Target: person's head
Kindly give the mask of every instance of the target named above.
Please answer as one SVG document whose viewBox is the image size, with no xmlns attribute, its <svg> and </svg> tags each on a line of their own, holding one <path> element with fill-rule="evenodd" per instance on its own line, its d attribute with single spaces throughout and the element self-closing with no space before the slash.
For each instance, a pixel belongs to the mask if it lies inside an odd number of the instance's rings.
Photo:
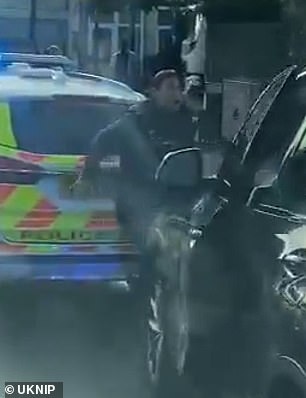
<svg viewBox="0 0 306 398">
<path fill-rule="evenodd" d="M 62 53 L 60 49 L 57 45 L 50 45 L 46 50 L 46 54 L 49 55 L 62 55 Z"/>
<path fill-rule="evenodd" d="M 175 111 L 179 110 L 183 102 L 183 96 L 181 84 L 178 74 L 175 70 L 169 69 L 171 70 L 163 70 L 157 73 L 153 78 L 151 86 L 151 97 L 156 104 L 160 107 L 170 110 Z"/>
</svg>

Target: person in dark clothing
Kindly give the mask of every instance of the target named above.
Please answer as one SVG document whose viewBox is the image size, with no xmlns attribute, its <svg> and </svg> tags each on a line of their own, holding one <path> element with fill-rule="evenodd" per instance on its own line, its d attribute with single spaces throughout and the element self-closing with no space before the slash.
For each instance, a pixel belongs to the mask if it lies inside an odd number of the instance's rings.
<svg viewBox="0 0 306 398">
<path fill-rule="evenodd" d="M 130 109 L 122 118 L 98 133 L 91 145 L 91 150 L 86 160 L 84 168 L 76 185 L 77 190 L 79 185 L 87 194 L 91 188 L 96 188 L 99 176 L 103 175 L 99 167 L 100 160 L 110 155 L 119 155 L 121 176 L 118 193 L 116 200 L 119 221 L 126 226 L 137 245 L 143 247 L 143 239 L 151 217 L 154 213 L 153 208 L 158 209 L 158 190 L 154 183 L 155 171 L 166 153 L 171 151 L 194 146 L 195 127 L 192 121 L 192 114 L 185 106 L 180 82 L 175 71 L 171 70 L 165 70 L 158 73 L 153 79 L 150 99 Z"/>
<path fill-rule="evenodd" d="M 175 70 L 165 70 L 156 74 L 152 81 L 150 95 L 150 99 L 138 105 L 132 106 L 124 116 L 98 133 L 91 144 L 91 150 L 87 157 L 81 177 L 92 177 L 99 168 L 98 163 L 107 156 L 117 154 L 121 159 L 121 169 L 124 174 L 130 174 L 133 179 L 139 174 L 138 166 L 142 166 L 140 172 L 145 178 L 144 171 L 149 169 L 145 166 L 147 158 L 150 168 L 154 162 L 160 162 L 166 153 L 172 150 L 194 146 L 194 139 L 196 131 L 196 127 L 193 122 L 192 114 L 184 103 L 184 99 L 179 79 Z"/>
</svg>

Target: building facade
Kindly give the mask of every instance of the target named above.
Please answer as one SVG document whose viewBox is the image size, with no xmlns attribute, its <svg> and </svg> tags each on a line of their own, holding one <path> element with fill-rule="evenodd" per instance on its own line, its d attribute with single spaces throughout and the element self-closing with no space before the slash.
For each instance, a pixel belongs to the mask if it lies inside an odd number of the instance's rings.
<svg viewBox="0 0 306 398">
<path fill-rule="evenodd" d="M 38 50 L 42 50 L 51 44 L 55 43 L 65 50 L 68 42 L 69 30 L 68 16 L 69 0 L 36 0 L 36 3 L 29 0 L 0 0 L 0 42 L 11 41 L 26 41 L 31 39 L 31 5 L 36 4 L 36 21 L 34 27 Z"/>
<path fill-rule="evenodd" d="M 119 50 L 121 40 L 130 35 L 130 18 L 127 12 L 120 12 L 90 16 L 84 1 L 76 0 L 0 0 L 0 51 L 6 51 L 8 47 L 22 51 L 24 46 L 29 45 L 33 32 L 38 51 L 43 52 L 50 44 L 56 44 L 63 49 L 65 53 L 78 61 L 83 68 L 94 71 L 99 71 L 107 76 L 111 55 Z M 168 8 L 161 9 L 147 14 L 139 10 L 136 15 L 135 32 L 135 50 L 141 59 L 146 55 L 152 55 L 157 53 L 159 48 L 171 35 L 171 14 Z M 37 10 L 33 28 L 33 4 Z M 3 45 L 14 41 L 13 47 Z"/>
<path fill-rule="evenodd" d="M 123 39 L 129 39 L 130 35 L 130 17 L 128 11 L 122 11 L 109 14 L 103 14 L 90 18 L 88 36 L 88 55 L 92 68 L 98 68 L 101 73 L 108 76 L 111 55 L 120 49 L 120 44 Z M 171 13 L 168 8 L 162 8 L 147 14 L 142 11 L 136 12 L 135 21 L 135 42 L 134 50 L 139 57 L 140 61 L 147 55 L 155 55 L 163 44 L 170 39 L 172 27 L 171 23 L 172 19 Z"/>
</svg>

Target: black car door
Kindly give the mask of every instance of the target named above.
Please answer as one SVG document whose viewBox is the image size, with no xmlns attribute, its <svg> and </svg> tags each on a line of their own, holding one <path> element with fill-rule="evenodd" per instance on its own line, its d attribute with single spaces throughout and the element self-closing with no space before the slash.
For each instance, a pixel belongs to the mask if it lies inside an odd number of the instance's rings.
<svg viewBox="0 0 306 398">
<path fill-rule="evenodd" d="M 256 184 L 266 184 L 277 175 L 284 157 L 300 123 L 300 118 L 291 103 L 292 99 L 290 93 L 295 82 L 295 67 L 289 67 L 273 79 L 260 96 L 251 109 L 244 124 L 234 139 L 226 154 L 218 176 L 218 181 L 210 191 L 203 193 L 202 197 L 192 211 L 192 226 L 196 228 L 207 227 L 222 209 L 230 207 L 231 211 L 243 207 L 247 202 Z M 292 116 L 287 118 L 286 112 L 289 103 Z"/>
<path fill-rule="evenodd" d="M 238 165 L 231 175 L 224 167 L 224 173 L 232 183 L 232 193 L 229 203 L 221 216 L 217 218 L 219 225 L 217 230 L 215 220 L 213 224 L 218 234 L 218 239 L 227 243 L 219 248 L 227 262 L 230 270 L 228 285 L 232 285 L 234 303 L 244 303 L 244 308 L 248 311 L 263 309 L 267 310 L 270 301 L 264 293 L 272 294 L 272 285 L 280 271 L 279 260 L 287 256 L 299 254 L 306 248 L 305 240 L 306 232 L 305 222 L 306 218 L 305 172 L 306 166 L 305 144 L 306 128 L 306 75 L 296 76 L 293 68 L 260 122 L 256 124 L 252 134 L 247 134 L 250 138 L 246 145 L 243 133 L 244 127 L 237 137 L 235 143 L 243 142 L 239 148 L 245 147 L 244 153 L 237 151 Z M 273 87 L 273 82 L 265 93 L 266 96 Z M 270 286 L 269 290 L 264 290 L 264 286 Z M 239 311 L 243 307 L 238 304 Z M 259 107 L 264 106 L 259 102 Z"/>
<path fill-rule="evenodd" d="M 171 204 L 169 207 L 170 211 L 159 215 L 156 219 L 152 231 L 151 241 L 158 238 L 158 244 L 162 246 L 161 254 L 168 259 L 162 259 L 162 272 L 173 278 L 173 273 L 178 272 L 172 265 L 186 257 L 193 249 L 189 246 L 194 244 L 198 240 L 202 240 L 202 228 L 208 226 L 228 201 L 227 199 L 217 193 L 214 188 L 207 189 L 199 196 L 189 192 L 189 199 L 183 207 Z M 279 94 L 283 89 L 292 75 L 295 69 L 294 67 L 290 67 L 277 76 L 265 90 L 250 112 L 244 125 L 239 133 L 235 138 L 232 145 L 229 149 L 220 171 L 219 180 L 228 182 L 236 192 L 243 189 L 238 182 L 246 181 L 244 169 L 244 164 L 247 158 L 247 154 L 252 147 L 255 138 L 258 134 L 262 123 Z M 252 184 L 248 183 L 250 189 Z M 177 203 L 182 203 L 181 200 Z"/>
<path fill-rule="evenodd" d="M 213 305 L 226 306 L 231 305 L 239 311 L 243 308 L 248 311 L 257 307 L 260 294 L 262 273 L 259 269 L 261 246 L 265 234 L 260 232 L 264 225 L 248 203 L 254 188 L 258 185 L 271 184 L 277 175 L 303 117 L 302 109 L 294 106 L 293 96 L 296 91 L 295 67 L 290 67 L 277 76 L 267 87 L 252 108 L 242 128 L 235 138 L 227 153 L 219 174 L 219 182 L 212 191 L 205 193 L 193 209 L 190 223 L 185 230 L 188 234 L 189 244 L 187 251 L 185 246 L 184 257 L 188 253 L 191 277 L 193 281 L 192 294 Z M 217 285 L 219 294 L 215 294 Z M 227 183 L 228 189 L 223 189 Z M 202 282 L 205 281 L 205 289 Z"/>
</svg>

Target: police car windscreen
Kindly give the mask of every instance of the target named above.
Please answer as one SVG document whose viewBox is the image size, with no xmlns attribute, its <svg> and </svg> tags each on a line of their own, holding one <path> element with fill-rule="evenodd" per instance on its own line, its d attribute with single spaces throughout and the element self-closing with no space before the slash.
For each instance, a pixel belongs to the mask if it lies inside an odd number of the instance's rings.
<svg viewBox="0 0 306 398">
<path fill-rule="evenodd" d="M 18 148 L 22 150 L 36 153 L 53 154 L 64 154 L 79 155 L 86 154 L 89 149 L 91 140 L 99 130 L 104 128 L 109 124 L 119 118 L 121 114 L 125 111 L 126 107 L 119 104 L 112 104 L 101 101 L 76 98 L 76 99 L 70 97 L 65 99 L 15 99 L 9 101 L 12 127 L 17 143 Z"/>
</svg>

